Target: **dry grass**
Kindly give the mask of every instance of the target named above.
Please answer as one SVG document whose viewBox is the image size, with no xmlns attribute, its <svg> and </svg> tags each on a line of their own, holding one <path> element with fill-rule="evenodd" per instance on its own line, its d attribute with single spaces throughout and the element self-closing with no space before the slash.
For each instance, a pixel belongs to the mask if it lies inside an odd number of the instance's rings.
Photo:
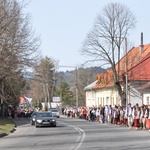
<svg viewBox="0 0 150 150">
<path fill-rule="evenodd" d="M 8 134 L 14 129 L 15 123 L 12 119 L 0 119 L 0 134 Z"/>
</svg>

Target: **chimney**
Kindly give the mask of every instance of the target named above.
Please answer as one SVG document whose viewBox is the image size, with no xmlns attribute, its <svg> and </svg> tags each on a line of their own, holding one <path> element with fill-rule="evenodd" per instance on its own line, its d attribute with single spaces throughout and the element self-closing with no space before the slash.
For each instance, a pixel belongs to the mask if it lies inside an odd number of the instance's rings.
<svg viewBox="0 0 150 150">
<path fill-rule="evenodd" d="M 140 52 L 142 53 L 144 48 L 143 41 L 143 32 L 141 32 L 141 39 Z"/>
</svg>

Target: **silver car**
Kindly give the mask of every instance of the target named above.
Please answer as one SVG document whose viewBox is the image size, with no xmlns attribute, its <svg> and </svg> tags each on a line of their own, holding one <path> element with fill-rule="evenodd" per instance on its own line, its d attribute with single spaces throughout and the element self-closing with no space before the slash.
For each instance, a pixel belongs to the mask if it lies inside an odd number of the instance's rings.
<svg viewBox="0 0 150 150">
<path fill-rule="evenodd" d="M 52 112 L 53 116 L 59 118 L 60 118 L 60 114 L 58 110 L 56 109 L 49 109 L 50 112 Z"/>
</svg>

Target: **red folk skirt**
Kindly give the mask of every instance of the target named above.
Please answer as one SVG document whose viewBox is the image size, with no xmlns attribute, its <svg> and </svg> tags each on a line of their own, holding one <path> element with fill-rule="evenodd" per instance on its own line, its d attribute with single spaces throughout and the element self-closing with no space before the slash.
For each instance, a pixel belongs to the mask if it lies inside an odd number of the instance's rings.
<svg viewBox="0 0 150 150">
<path fill-rule="evenodd" d="M 146 129 L 150 129 L 150 119 L 146 119 Z"/>
<path fill-rule="evenodd" d="M 126 125 L 127 125 L 127 118 L 123 118 L 123 124 Z"/>
<path fill-rule="evenodd" d="M 140 124 L 139 119 L 134 119 L 134 126 L 135 128 L 139 128 L 140 126 Z"/>
<path fill-rule="evenodd" d="M 114 118 L 114 124 L 116 124 L 116 126 L 119 122 L 119 118 Z"/>
</svg>

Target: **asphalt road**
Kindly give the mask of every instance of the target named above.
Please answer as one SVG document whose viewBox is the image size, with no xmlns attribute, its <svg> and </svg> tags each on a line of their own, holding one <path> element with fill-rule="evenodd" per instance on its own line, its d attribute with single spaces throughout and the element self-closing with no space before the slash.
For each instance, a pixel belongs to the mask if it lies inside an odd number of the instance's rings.
<svg viewBox="0 0 150 150">
<path fill-rule="evenodd" d="M 78 119 L 72 119 L 64 117 L 60 117 L 62 118 L 57 119 L 57 127 L 46 127 L 36 128 L 29 124 L 29 119 L 20 118 L 22 119 L 16 119 L 17 127 L 16 131 L 7 136 L 0 138 L 0 150 L 92 150 L 146 150 L 150 150 L 150 133 L 147 131 L 139 131 L 132 129 L 130 130 L 126 127 L 117 127 L 113 125 L 101 124 L 97 122 L 89 122 L 84 120 Z"/>
</svg>

